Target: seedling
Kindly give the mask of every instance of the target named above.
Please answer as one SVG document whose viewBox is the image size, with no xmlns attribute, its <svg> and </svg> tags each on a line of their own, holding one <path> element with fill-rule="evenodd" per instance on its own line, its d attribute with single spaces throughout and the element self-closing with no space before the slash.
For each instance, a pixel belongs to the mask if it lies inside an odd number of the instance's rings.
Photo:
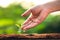
<svg viewBox="0 0 60 40">
<path fill-rule="evenodd" d="M 20 24 L 16 24 L 17 28 L 18 26 L 19 28 L 18 32 L 23 34 L 27 34 L 28 33 L 24 30 L 21 30 L 21 24 L 19 25 Z M 34 33 L 30 33 L 26 36 L 33 36 Z"/>
<path fill-rule="evenodd" d="M 21 24 L 16 24 L 17 28 L 18 26 L 19 28 L 18 32 L 21 33 L 26 33 L 26 31 L 25 30 L 21 30 Z"/>
</svg>

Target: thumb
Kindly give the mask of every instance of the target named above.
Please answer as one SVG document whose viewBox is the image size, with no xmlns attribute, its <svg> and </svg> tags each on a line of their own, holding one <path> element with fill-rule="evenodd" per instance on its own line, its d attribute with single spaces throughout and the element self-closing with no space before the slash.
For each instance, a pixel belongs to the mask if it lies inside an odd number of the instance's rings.
<svg viewBox="0 0 60 40">
<path fill-rule="evenodd" d="M 31 9 L 28 10 L 21 15 L 22 16 L 26 16 L 30 14 L 31 13 Z"/>
</svg>

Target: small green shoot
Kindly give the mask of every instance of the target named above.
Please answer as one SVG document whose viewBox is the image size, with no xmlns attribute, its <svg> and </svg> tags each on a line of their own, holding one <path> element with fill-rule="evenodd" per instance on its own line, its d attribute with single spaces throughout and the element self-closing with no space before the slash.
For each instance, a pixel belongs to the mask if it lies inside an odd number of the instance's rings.
<svg viewBox="0 0 60 40">
<path fill-rule="evenodd" d="M 18 26 L 19 28 L 18 32 L 21 33 L 26 33 L 26 31 L 25 30 L 21 30 L 21 24 L 16 24 L 17 28 Z"/>
</svg>

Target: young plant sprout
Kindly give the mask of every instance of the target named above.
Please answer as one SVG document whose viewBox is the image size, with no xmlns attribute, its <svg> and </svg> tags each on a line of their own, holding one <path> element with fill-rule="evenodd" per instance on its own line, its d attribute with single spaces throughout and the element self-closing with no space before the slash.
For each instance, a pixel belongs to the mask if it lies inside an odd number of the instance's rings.
<svg viewBox="0 0 60 40">
<path fill-rule="evenodd" d="M 25 30 L 21 30 L 21 24 L 19 25 L 19 24 L 16 24 L 17 27 L 19 27 L 20 29 L 18 30 L 18 32 L 23 34 L 27 34 L 27 32 Z M 35 34 L 35 33 L 28 33 L 29 35 L 26 36 L 33 36 L 33 34 Z M 37 33 L 36 34 L 37 34 Z"/>
<path fill-rule="evenodd" d="M 22 33 L 26 33 L 26 31 L 25 30 L 21 30 L 21 24 L 19 25 L 20 24 L 16 24 L 17 28 L 18 26 L 19 28 L 18 32 Z"/>
</svg>

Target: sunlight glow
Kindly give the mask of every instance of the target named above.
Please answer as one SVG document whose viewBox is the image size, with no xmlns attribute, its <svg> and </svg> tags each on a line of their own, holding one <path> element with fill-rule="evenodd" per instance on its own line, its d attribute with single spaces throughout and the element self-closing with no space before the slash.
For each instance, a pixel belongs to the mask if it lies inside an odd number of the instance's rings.
<svg viewBox="0 0 60 40">
<path fill-rule="evenodd" d="M 0 6 L 5 8 L 6 7 L 13 3 L 20 3 L 23 8 L 27 9 L 33 6 L 34 5 L 39 5 L 44 4 L 51 1 L 55 1 L 53 0 L 0 0 Z M 60 15 L 60 11 L 59 10 L 58 14 L 56 13 L 58 12 L 54 12 L 50 15 L 56 15 Z"/>
<path fill-rule="evenodd" d="M 0 0 L 0 6 L 5 7 L 6 7 L 10 4 L 15 2 L 18 3 L 23 2 L 23 1 L 27 3 L 30 2 L 28 3 L 33 3 L 32 2 L 36 5 L 43 4 L 51 1 L 53 0 Z M 29 5 L 30 4 L 28 4 L 28 5 Z"/>
<path fill-rule="evenodd" d="M 14 0 L 0 0 L 0 6 L 5 7 L 6 7 L 10 4 L 14 2 Z"/>
<path fill-rule="evenodd" d="M 55 1 L 53 0 L 31 0 L 27 1 L 29 0 L 23 0 L 26 2 L 31 2 L 35 3 L 35 5 L 43 4 L 51 1 Z"/>
</svg>

